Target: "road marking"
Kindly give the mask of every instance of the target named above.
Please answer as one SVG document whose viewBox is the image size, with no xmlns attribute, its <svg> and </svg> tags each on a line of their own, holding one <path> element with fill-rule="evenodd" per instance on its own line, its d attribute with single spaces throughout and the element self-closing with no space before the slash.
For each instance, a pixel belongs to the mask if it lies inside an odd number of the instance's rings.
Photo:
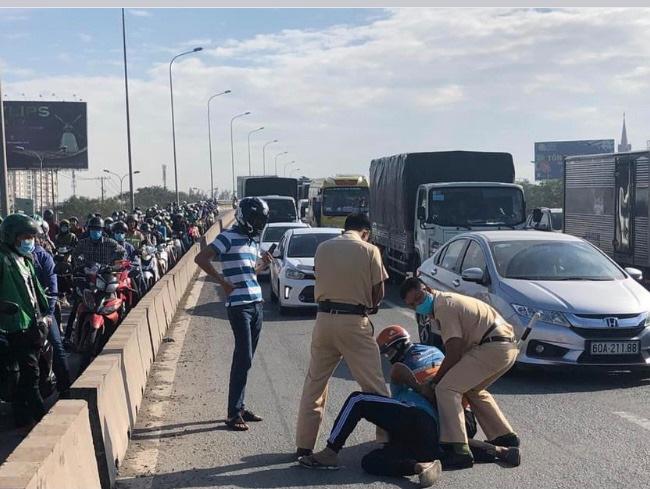
<svg viewBox="0 0 650 489">
<path fill-rule="evenodd" d="M 634 414 L 622 411 L 612 412 L 616 415 L 647 430 L 650 431 L 650 420 L 636 415 Z"/>
<path fill-rule="evenodd" d="M 388 300 L 383 300 L 383 303 L 393 309 L 397 312 L 407 317 L 412 320 L 415 320 L 415 313 L 412 311 L 408 309 L 402 307 Z"/>
<path fill-rule="evenodd" d="M 148 420 L 147 429 L 151 430 L 163 425 L 173 389 L 179 357 L 182 351 L 186 335 L 192 316 L 192 312 L 198 302 L 203 285 L 207 282 L 207 276 L 202 270 L 194 283 L 186 300 L 178 309 L 179 315 L 167 335 L 173 338 L 174 342 L 165 343 L 165 350 L 160 352 L 148 380 L 146 396 L 147 406 L 146 412 L 140 413 L 138 418 Z M 156 471 L 159 454 L 160 439 L 137 440 L 137 434 L 130 442 L 126 460 L 123 461 L 122 467 L 128 467 L 129 474 L 136 473 L 136 475 L 118 476 L 116 488 L 124 487 L 131 489 L 151 489 Z"/>
</svg>

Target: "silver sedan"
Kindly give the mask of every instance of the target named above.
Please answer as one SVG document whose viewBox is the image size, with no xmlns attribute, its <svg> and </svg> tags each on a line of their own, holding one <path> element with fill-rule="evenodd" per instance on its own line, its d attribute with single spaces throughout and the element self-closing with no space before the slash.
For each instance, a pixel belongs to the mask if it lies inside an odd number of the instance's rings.
<svg viewBox="0 0 650 489">
<path fill-rule="evenodd" d="M 590 243 L 573 236 L 535 231 L 488 231 L 464 233 L 453 238 L 420 266 L 419 275 L 423 282 L 435 289 L 474 296 L 492 305 L 520 334 L 536 312 L 541 312 L 541 318 L 522 347 L 518 362 L 535 365 L 586 365 L 620 367 L 650 367 L 650 293 L 639 283 L 641 272 L 631 268 L 623 269 Z M 422 342 L 440 345 L 439 330 L 436 323 L 417 317 Z"/>
</svg>

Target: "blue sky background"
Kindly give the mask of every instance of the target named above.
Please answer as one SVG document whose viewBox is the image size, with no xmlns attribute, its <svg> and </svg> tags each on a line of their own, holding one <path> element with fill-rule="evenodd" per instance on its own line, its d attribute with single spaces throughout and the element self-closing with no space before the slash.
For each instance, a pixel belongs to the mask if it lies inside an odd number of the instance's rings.
<svg viewBox="0 0 650 489">
<path fill-rule="evenodd" d="M 267 161 L 280 152 L 278 173 L 283 174 L 284 164 L 295 160 L 301 174 L 315 178 L 341 173 L 367 173 L 371 158 L 403 152 L 462 149 L 511 152 L 515 158 L 517 178 L 533 178 L 534 141 L 619 138 L 623 111 L 627 114 L 628 135 L 634 149 L 644 149 L 650 134 L 650 9 L 442 9 L 416 9 L 129 9 L 127 19 L 133 151 L 137 185 L 162 183 L 161 164 L 172 174 L 172 157 L 168 73 L 168 61 L 176 54 L 200 45 L 205 51 L 179 59 L 173 66 L 180 188 L 199 187 L 208 191 L 207 98 L 229 88 L 233 93 L 213 100 L 213 146 L 216 186 L 227 189 L 231 183 L 230 118 L 247 110 L 253 113 L 234 123 L 235 175 L 248 173 L 247 132 L 262 126 L 266 127 L 251 138 L 252 173 L 262 173 L 262 146 L 267 140 L 280 139 L 268 149 Z M 120 9 L 0 9 L 0 73 L 7 98 L 49 98 L 71 100 L 74 94 L 88 103 L 89 177 L 98 176 L 105 167 L 122 174 L 127 169 Z M 98 187 L 85 181 L 78 187 L 81 195 L 98 195 Z M 62 185 L 63 196 L 71 193 L 67 185 Z"/>
</svg>

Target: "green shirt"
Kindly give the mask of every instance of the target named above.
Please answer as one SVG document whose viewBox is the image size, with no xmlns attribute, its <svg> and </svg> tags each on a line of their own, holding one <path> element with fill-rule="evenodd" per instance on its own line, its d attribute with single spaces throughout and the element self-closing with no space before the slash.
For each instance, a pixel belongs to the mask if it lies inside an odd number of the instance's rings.
<svg viewBox="0 0 650 489">
<path fill-rule="evenodd" d="M 37 315 L 35 308 L 39 308 L 39 315 L 48 310 L 48 301 L 46 295 L 38 281 L 31 258 L 20 256 L 4 244 L 0 244 L 0 296 L 2 300 L 16 303 L 20 309 L 18 313 L 10 316 L 0 315 L 0 331 L 6 333 L 12 333 L 29 329 Z M 32 287 L 33 293 L 29 292 Z"/>
</svg>

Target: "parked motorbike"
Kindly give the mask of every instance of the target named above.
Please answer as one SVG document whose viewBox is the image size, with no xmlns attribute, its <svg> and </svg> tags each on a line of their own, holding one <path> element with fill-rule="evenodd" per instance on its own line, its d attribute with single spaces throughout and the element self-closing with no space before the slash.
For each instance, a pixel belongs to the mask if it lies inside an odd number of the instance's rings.
<svg viewBox="0 0 650 489">
<path fill-rule="evenodd" d="M 20 370 L 17 362 L 11 361 L 9 353 L 10 349 L 8 338 L 5 334 L 0 333 L 0 399 L 6 402 L 10 402 L 14 399 L 16 390 L 20 376 Z M 52 368 L 53 362 L 53 347 L 46 337 L 39 356 L 39 387 L 42 398 L 46 398 L 50 396 L 56 388 L 56 378 Z M 0 301 L 0 321 L 8 321 L 10 317 L 19 312 L 19 306 L 15 303 L 7 301 Z M 42 317 L 37 321 L 45 321 Z"/>
<path fill-rule="evenodd" d="M 120 283 L 118 276 L 121 270 L 121 265 L 116 266 L 94 265 L 83 268 L 83 274 L 74 276 L 75 292 L 79 301 L 72 327 L 72 345 L 77 352 L 82 354 L 84 366 L 88 364 L 99 352 L 119 323 L 126 311 L 126 305 L 122 297 L 118 296 L 118 290 Z"/>
</svg>

